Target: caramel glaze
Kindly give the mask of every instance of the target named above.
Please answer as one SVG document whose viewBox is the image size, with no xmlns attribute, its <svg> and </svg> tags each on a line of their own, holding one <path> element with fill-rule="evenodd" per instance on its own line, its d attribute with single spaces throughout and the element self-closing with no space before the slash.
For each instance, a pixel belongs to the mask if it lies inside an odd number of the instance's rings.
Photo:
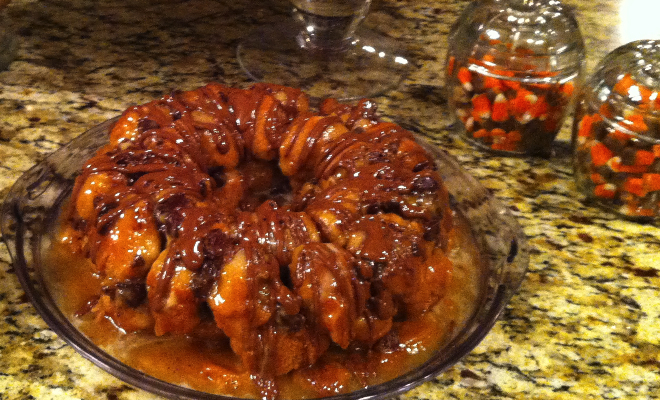
<svg viewBox="0 0 660 400">
<path fill-rule="evenodd" d="M 278 397 L 274 377 L 311 365 L 332 346 L 349 349 L 377 347 L 396 323 L 422 315 L 442 299 L 453 266 L 446 256 L 452 223 L 447 194 L 430 155 L 400 126 L 377 119 L 375 103 L 363 99 L 355 107 L 327 99 L 316 114 L 309 111 L 307 95 L 296 89 L 264 84 L 242 90 L 211 84 L 193 91 L 176 92 L 147 104 L 129 108 L 112 129 L 109 143 L 88 161 L 75 183 L 63 238 L 78 252 L 91 259 L 104 289 L 81 312 L 109 318 L 124 331 L 153 331 L 157 335 L 226 336 L 264 398 Z"/>
</svg>

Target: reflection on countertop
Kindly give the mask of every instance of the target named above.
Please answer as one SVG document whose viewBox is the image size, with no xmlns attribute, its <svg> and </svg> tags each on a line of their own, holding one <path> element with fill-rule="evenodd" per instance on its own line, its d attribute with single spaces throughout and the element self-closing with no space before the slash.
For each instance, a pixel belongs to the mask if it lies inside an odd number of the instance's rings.
<svg viewBox="0 0 660 400">
<path fill-rule="evenodd" d="M 402 396 L 411 399 L 469 398 L 482 399 L 654 398 L 660 394 L 660 228 L 627 222 L 581 202 L 575 187 L 567 148 L 571 121 L 566 121 L 554 156 L 549 159 L 499 158 L 480 152 L 452 134 L 448 128 L 450 120 L 443 97 L 443 67 L 448 29 L 467 2 L 448 0 L 377 0 L 365 24 L 407 43 L 419 67 L 399 90 L 377 99 L 382 113 L 413 130 L 430 136 L 512 209 L 533 247 L 529 271 L 521 289 L 491 333 L 467 358 L 434 380 Z M 192 89 L 213 80 L 243 87 L 249 84 L 236 62 L 234 51 L 239 39 L 253 27 L 287 17 L 286 1 L 259 2 L 215 0 L 118 0 L 111 3 L 80 0 L 14 0 L 4 12 L 21 41 L 18 57 L 0 77 L 0 201 L 25 170 L 81 132 L 117 114 L 131 104 L 146 102 L 173 89 Z M 0 248 L 0 399 L 55 398 L 100 399 L 142 399 L 156 397 L 125 385 L 84 359 L 51 332 L 31 306 L 12 271 L 11 261 L 3 244 Z M 658 37 L 659 25 L 653 21 L 655 0 L 609 0 L 597 3 L 572 0 L 586 42 L 588 73 L 605 54 L 629 40 Z"/>
</svg>

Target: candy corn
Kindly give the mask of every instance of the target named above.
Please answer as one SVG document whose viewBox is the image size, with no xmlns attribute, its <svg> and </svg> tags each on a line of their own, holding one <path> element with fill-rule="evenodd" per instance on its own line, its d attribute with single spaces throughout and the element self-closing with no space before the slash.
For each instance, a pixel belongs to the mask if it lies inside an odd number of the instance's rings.
<svg viewBox="0 0 660 400">
<path fill-rule="evenodd" d="M 635 218 L 651 218 L 660 216 L 660 125 L 655 117 L 645 112 L 655 107 L 658 94 L 638 83 L 628 74 L 621 75 L 612 90 L 613 94 L 594 110 L 587 112 L 586 103 L 581 104 L 576 113 L 574 127 L 574 137 L 576 141 L 575 158 L 578 181 L 587 193 L 605 205 L 628 217 Z M 627 107 L 620 112 L 614 105 L 621 101 L 621 97 L 625 98 L 625 104 L 635 104 L 635 108 Z"/>
<path fill-rule="evenodd" d="M 455 74 L 449 74 L 453 87 L 451 101 L 468 137 L 494 150 L 517 153 L 538 154 L 548 154 L 548 144 L 552 142 L 560 127 L 568 105 L 575 91 L 575 83 L 569 80 L 565 82 L 553 81 L 557 74 L 552 72 L 530 70 L 529 75 L 523 80 L 516 76 L 516 72 L 500 68 L 493 55 L 486 54 L 479 58 L 473 56 L 462 63 L 458 58 L 449 57 L 447 69 Z M 519 54 L 525 54 L 529 50 L 522 48 L 510 49 Z M 468 64 L 474 67 L 468 68 Z M 585 130 L 591 127 L 585 126 Z"/>
<path fill-rule="evenodd" d="M 506 98 L 502 93 L 498 93 L 494 100 L 492 116 L 492 120 L 496 122 L 503 122 L 509 119 L 508 102 Z"/>
<path fill-rule="evenodd" d="M 461 67 L 458 72 L 457 76 L 464 89 L 468 92 L 470 92 L 473 90 L 472 81 L 472 75 L 470 71 L 466 68 L 465 67 Z"/>
</svg>

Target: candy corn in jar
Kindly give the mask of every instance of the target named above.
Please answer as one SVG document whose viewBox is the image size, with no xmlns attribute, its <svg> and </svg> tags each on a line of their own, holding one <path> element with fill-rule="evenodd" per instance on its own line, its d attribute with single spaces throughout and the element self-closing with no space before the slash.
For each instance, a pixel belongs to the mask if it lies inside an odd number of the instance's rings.
<svg viewBox="0 0 660 400">
<path fill-rule="evenodd" d="M 609 54 L 602 60 L 589 80 L 577 102 L 573 130 L 574 167 L 577 186 L 586 197 L 624 216 L 635 220 L 660 222 L 660 41 L 636 41 L 620 47 Z"/>
<path fill-rule="evenodd" d="M 573 16 L 571 9 L 555 0 L 482 0 L 470 4 L 453 27 L 449 37 L 449 46 L 446 63 L 446 78 L 450 108 L 457 121 L 456 125 L 469 141 L 489 150 L 506 154 L 549 156 L 553 142 L 573 104 L 572 100 L 581 82 L 584 59 L 584 46 L 577 22 Z"/>
</svg>

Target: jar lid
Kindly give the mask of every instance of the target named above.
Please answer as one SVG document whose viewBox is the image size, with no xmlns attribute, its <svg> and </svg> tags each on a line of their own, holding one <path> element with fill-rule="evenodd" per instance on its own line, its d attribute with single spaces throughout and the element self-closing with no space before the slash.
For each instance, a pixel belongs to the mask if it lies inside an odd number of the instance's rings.
<svg viewBox="0 0 660 400">
<path fill-rule="evenodd" d="M 595 72 L 589 80 L 587 85 L 586 98 L 592 109 L 597 110 L 601 118 L 616 129 L 639 138 L 656 141 L 660 140 L 660 41 L 650 40 L 642 40 L 629 43 L 618 48 L 607 55 L 598 65 Z"/>
<path fill-rule="evenodd" d="M 553 72 L 566 73 L 572 77 L 581 70 L 584 62 L 584 43 L 576 20 L 571 9 L 556 0 L 491 0 L 481 3 L 488 11 L 484 13 L 474 13 L 474 17 L 464 16 L 483 20 L 469 25 L 477 27 L 478 34 L 474 43 L 472 56 L 485 60 L 494 67 L 522 74 Z"/>
<path fill-rule="evenodd" d="M 617 100 L 635 108 L 640 108 L 644 111 L 656 113 L 660 112 L 660 41 L 652 40 L 642 40 L 629 43 L 618 48 L 607 55 L 598 65 L 590 83 L 592 88 L 600 88 L 601 101 L 610 96 Z"/>
</svg>

